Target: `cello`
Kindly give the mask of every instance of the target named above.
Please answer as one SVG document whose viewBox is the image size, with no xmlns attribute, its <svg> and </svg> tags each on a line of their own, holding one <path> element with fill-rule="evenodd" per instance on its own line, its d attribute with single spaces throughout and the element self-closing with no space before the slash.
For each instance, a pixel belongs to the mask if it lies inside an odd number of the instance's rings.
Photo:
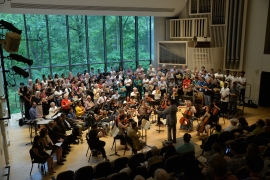
<svg viewBox="0 0 270 180">
<path fill-rule="evenodd" d="M 205 125 L 209 123 L 210 117 L 211 116 L 209 112 L 210 111 L 210 107 L 206 106 L 206 112 L 204 116 L 202 118 L 200 123 L 197 128 L 197 135 L 198 135 L 204 131 L 205 129 Z"/>
<path fill-rule="evenodd" d="M 180 118 L 179 123 L 184 126 L 188 125 L 189 123 L 189 119 L 183 116 Z M 185 115 L 184 114 L 188 116 L 192 116 L 193 112 L 192 114 L 192 110 L 191 112 L 189 107 L 186 111 L 185 109 L 185 112 L 182 114 Z"/>
</svg>

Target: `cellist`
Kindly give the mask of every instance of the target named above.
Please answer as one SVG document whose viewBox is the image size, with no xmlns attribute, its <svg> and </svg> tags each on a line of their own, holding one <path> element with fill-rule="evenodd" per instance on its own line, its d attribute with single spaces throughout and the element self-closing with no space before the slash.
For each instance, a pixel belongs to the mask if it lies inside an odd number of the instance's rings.
<svg viewBox="0 0 270 180">
<path fill-rule="evenodd" d="M 196 109 L 193 105 L 192 107 L 192 102 L 189 100 L 185 100 L 185 104 L 184 109 L 185 107 L 185 112 L 182 114 L 186 114 L 192 116 L 190 117 L 192 118 L 188 119 L 188 123 L 183 123 L 185 122 L 180 123 L 180 129 L 185 129 L 190 130 L 193 126 L 193 121 L 195 118 L 194 114 L 196 113 Z M 180 121 L 182 119 L 181 117 Z"/>
<path fill-rule="evenodd" d="M 198 125 L 197 132 L 196 136 L 200 136 L 200 133 L 203 133 L 205 131 L 207 133 L 206 127 L 208 127 L 208 124 L 210 120 L 211 114 L 211 107 L 209 106 L 205 106 L 205 111 L 206 111 L 204 115 L 201 119 L 200 125 L 199 123 Z"/>
</svg>

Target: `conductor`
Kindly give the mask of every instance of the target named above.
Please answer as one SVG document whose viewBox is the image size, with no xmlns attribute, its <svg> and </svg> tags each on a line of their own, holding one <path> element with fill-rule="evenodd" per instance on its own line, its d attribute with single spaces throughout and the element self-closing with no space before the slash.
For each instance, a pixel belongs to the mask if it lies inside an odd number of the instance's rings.
<svg viewBox="0 0 270 180">
<path fill-rule="evenodd" d="M 175 100 L 170 99 L 168 102 L 169 107 L 167 108 L 163 111 L 158 111 L 157 109 L 157 113 L 160 115 L 162 115 L 166 114 L 166 122 L 168 130 L 168 135 L 167 139 L 168 143 L 176 143 L 176 132 L 177 114 L 178 109 L 177 106 L 177 101 Z"/>
</svg>

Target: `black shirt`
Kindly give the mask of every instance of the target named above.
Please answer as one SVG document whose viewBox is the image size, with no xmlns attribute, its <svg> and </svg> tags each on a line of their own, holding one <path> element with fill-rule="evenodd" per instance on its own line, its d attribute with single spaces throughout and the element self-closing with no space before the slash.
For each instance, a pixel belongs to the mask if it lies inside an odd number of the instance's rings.
<svg viewBox="0 0 270 180">
<path fill-rule="evenodd" d="M 99 139 L 97 136 L 98 134 L 98 132 L 94 130 L 90 130 L 89 135 L 89 145 L 91 148 L 92 149 L 93 149 L 98 145 Z"/>
<path fill-rule="evenodd" d="M 211 88 L 212 91 L 208 90 L 206 90 L 204 91 L 204 95 L 209 95 L 209 96 L 213 94 L 213 89 L 213 84 L 211 83 L 208 84 L 207 82 L 206 85 L 210 90 Z"/>
</svg>

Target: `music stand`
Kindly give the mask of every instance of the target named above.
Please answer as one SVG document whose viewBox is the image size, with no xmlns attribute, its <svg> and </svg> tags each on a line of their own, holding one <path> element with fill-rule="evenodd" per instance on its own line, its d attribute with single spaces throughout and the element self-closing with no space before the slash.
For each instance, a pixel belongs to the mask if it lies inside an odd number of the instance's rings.
<svg viewBox="0 0 270 180">
<path fill-rule="evenodd" d="M 147 145 L 147 131 L 150 127 L 150 122 L 148 120 L 144 119 L 142 119 L 142 126 L 141 124 L 142 128 L 142 133 L 143 135 L 143 130 L 145 130 L 145 136 L 143 136 L 142 137 L 143 140 L 143 137 L 145 137 L 145 143 L 146 143 L 145 147 L 153 148 L 151 146 Z"/>
<path fill-rule="evenodd" d="M 111 132 L 111 136 L 114 138 L 115 152 L 109 156 L 117 155 L 115 156 L 121 156 L 117 153 L 116 149 L 116 145 L 115 138 L 118 134 L 119 132 L 119 130 L 115 125 L 113 129 Z"/>
</svg>

